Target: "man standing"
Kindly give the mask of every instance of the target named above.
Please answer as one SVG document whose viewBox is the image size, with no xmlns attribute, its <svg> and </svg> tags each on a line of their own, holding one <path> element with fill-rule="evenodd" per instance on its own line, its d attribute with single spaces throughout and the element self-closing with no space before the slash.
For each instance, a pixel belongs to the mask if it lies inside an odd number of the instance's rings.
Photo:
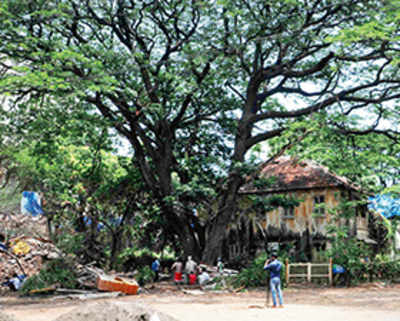
<svg viewBox="0 0 400 321">
<path fill-rule="evenodd" d="M 192 285 L 196 283 L 197 275 L 196 276 L 197 267 L 197 263 L 193 260 L 191 256 L 189 256 L 187 261 L 185 265 L 185 271 L 187 278 L 187 280 L 188 284 Z"/>
<path fill-rule="evenodd" d="M 224 269 L 224 265 L 222 261 L 221 257 L 218 257 L 217 264 L 217 268 L 218 272 L 222 277 Z"/>
<path fill-rule="evenodd" d="M 157 282 L 159 278 L 159 274 L 160 264 L 159 260 L 156 257 L 155 259 L 152 263 L 151 268 L 154 273 L 155 273 L 154 282 Z"/>
<path fill-rule="evenodd" d="M 197 264 L 192 258 L 192 256 L 189 256 L 187 261 L 185 265 L 185 273 L 188 275 L 195 273 L 197 265 Z"/>
<path fill-rule="evenodd" d="M 283 309 L 283 301 L 281 287 L 280 273 L 282 268 L 282 263 L 277 259 L 277 255 L 273 252 L 270 259 L 266 260 L 265 264 L 264 265 L 264 270 L 268 270 L 270 273 L 270 287 L 272 295 L 273 303 L 273 308 L 277 307 L 276 295 L 278 295 L 279 303 L 279 307 Z"/>
<path fill-rule="evenodd" d="M 182 276 L 183 264 L 181 258 L 178 258 L 176 262 L 173 264 L 171 268 L 174 272 L 174 280 L 175 284 L 179 284 L 182 283 Z"/>
</svg>

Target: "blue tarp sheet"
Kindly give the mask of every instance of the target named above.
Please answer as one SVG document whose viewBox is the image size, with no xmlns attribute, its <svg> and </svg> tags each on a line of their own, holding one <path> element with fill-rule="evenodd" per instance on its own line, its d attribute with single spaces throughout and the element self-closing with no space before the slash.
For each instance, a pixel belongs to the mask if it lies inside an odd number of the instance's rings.
<svg viewBox="0 0 400 321">
<path fill-rule="evenodd" d="M 345 268 L 339 265 L 334 264 L 332 269 L 333 274 L 341 274 L 345 273 L 346 269 L 345 271 Z"/>
<path fill-rule="evenodd" d="M 35 217 L 44 213 L 41 207 L 40 200 L 38 193 L 30 191 L 23 191 L 22 193 L 21 206 L 21 213 L 26 214 L 30 214 Z"/>
<path fill-rule="evenodd" d="M 377 212 L 387 218 L 392 218 L 397 216 L 400 217 L 400 198 L 396 198 L 392 196 L 394 195 L 388 194 L 378 194 L 378 195 L 371 197 L 369 197 L 369 201 L 368 208 Z"/>
</svg>

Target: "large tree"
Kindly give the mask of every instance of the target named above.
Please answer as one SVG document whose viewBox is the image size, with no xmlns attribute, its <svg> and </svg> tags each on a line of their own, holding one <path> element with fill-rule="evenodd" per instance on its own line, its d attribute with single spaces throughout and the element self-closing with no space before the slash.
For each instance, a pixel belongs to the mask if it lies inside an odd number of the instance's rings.
<svg viewBox="0 0 400 321">
<path fill-rule="evenodd" d="M 218 54 L 207 44 L 215 32 L 215 25 L 209 24 L 208 17 L 215 15 L 213 7 L 194 1 L 145 1 L 135 3 L 131 1 L 67 1 L 7 1 L 2 3 L 1 28 L 3 68 L 10 70 L 2 83 L 4 90 L 15 97 L 14 104 L 10 104 L 8 115 L 18 127 L 37 127 L 38 120 L 34 117 L 59 120 L 74 115 L 78 118 L 95 118 L 101 115 L 109 125 L 128 140 L 134 151 L 134 165 L 139 168 L 148 191 L 157 202 L 163 217 L 165 232 L 172 241 L 177 236 L 186 253 L 193 252 L 200 253 L 201 232 L 193 228 L 193 209 L 195 202 L 209 193 L 206 189 L 195 189 L 209 179 L 215 180 L 213 164 L 218 156 L 228 150 L 216 140 L 219 120 L 217 115 L 232 107 L 228 99 L 218 98 L 226 96 L 214 69 Z M 212 128 L 200 126 L 204 121 L 216 123 Z M 202 55 L 207 50 L 210 55 Z"/>
<path fill-rule="evenodd" d="M 398 109 L 394 102 L 399 98 L 398 55 L 397 2 L 385 1 L 292 0 L 280 1 L 243 0 L 197 1 L 155 1 L 104 0 L 14 1 L 8 0 L 1 3 L 0 40 L 0 54 L 2 65 L 8 72 L 1 82 L 2 91 L 17 96 L 12 110 L 25 126 L 41 113 L 56 116 L 61 113 L 99 115 L 130 142 L 134 152 L 134 162 L 140 171 L 149 191 L 157 201 L 165 221 L 165 231 L 180 242 L 186 252 L 203 252 L 203 259 L 211 264 L 219 254 L 227 226 L 235 213 L 238 191 L 244 180 L 246 155 L 257 144 L 281 136 L 290 129 L 287 147 L 302 139 L 319 126 L 308 128 L 308 121 L 318 118 L 320 127 L 329 125 L 346 134 L 382 133 L 391 139 L 397 139 L 395 128 L 381 129 L 380 124 L 383 119 L 397 120 Z M 207 217 L 206 242 L 202 241 L 202 232 L 193 228 L 192 207 L 211 196 L 210 190 L 197 187 L 217 184 L 212 172 L 225 164 L 229 166 L 219 194 L 217 210 Z M 229 162 L 217 163 L 217 158 L 227 153 L 231 138 L 233 147 Z"/>
<path fill-rule="evenodd" d="M 322 127 L 330 125 L 343 134 L 361 135 L 371 133 L 381 133 L 398 142 L 398 132 L 395 127 L 381 129 L 382 119 L 398 119 L 399 109 L 396 103 L 399 97 L 398 57 L 399 47 L 397 22 L 399 9 L 394 2 L 372 1 L 295 1 L 225 1 L 229 11 L 224 17 L 225 44 L 222 49 L 231 54 L 235 66 L 240 66 L 241 73 L 235 79 L 242 85 L 234 90 L 242 100 L 241 114 L 238 120 L 234 151 L 232 157 L 233 165 L 244 163 L 247 152 L 256 144 L 282 135 L 290 128 L 297 128 L 290 131 L 289 146 Z M 219 212 L 211 229 L 204 255 L 207 261 L 213 261 L 222 241 L 224 227 L 231 217 L 236 203 L 237 192 L 244 180 L 239 166 L 231 166 L 224 197 L 220 200 Z M 315 126 L 315 119 L 321 120 L 319 126 Z M 307 120 L 312 120 L 309 128 Z"/>
</svg>

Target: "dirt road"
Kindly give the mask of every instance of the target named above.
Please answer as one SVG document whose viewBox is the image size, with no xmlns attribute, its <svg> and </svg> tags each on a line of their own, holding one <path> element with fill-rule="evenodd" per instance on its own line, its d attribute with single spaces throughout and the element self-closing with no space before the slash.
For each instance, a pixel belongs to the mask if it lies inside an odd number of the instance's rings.
<svg viewBox="0 0 400 321">
<path fill-rule="evenodd" d="M 284 291 L 285 307 L 281 309 L 264 308 L 265 304 L 265 291 L 252 291 L 236 294 L 201 293 L 201 291 L 195 290 L 184 293 L 172 289 L 168 290 L 152 291 L 156 293 L 108 299 L 128 306 L 133 303 L 141 303 L 172 316 L 179 320 L 192 321 L 231 321 L 235 320 L 246 321 L 279 319 L 281 321 L 311 321 L 315 320 L 322 321 L 400 321 L 400 285 L 392 286 L 385 286 L 379 283 L 346 289 L 342 288 L 312 289 L 291 288 Z M 1 310 L 16 317 L 19 321 L 50 321 L 86 302 L 67 301 L 53 302 L 45 301 L 39 304 L 8 303 L 6 298 L 2 298 L 0 302 Z"/>
</svg>

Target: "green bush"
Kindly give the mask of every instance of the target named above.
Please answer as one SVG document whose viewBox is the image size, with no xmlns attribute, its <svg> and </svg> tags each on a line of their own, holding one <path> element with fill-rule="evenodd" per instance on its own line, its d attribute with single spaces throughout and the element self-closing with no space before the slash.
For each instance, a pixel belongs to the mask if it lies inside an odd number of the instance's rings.
<svg viewBox="0 0 400 321">
<path fill-rule="evenodd" d="M 153 281 L 154 280 L 155 274 L 148 265 L 140 268 L 135 276 L 136 280 L 139 284 L 141 286 L 142 286 Z"/>
<path fill-rule="evenodd" d="M 21 295 L 27 295 L 31 290 L 35 290 L 42 289 L 55 285 L 60 286 L 64 288 L 75 288 L 78 286 L 77 277 L 73 264 L 64 259 L 57 259 L 48 262 L 45 267 L 38 274 L 33 276 L 29 278 L 25 281 L 21 290 Z"/>
<path fill-rule="evenodd" d="M 400 279 L 400 261 L 392 261 L 389 256 L 381 255 L 377 255 L 373 261 L 367 263 L 368 272 L 370 279 L 389 280 L 393 280 Z"/>
<path fill-rule="evenodd" d="M 334 265 L 335 263 L 345 268 L 345 273 L 346 285 L 354 285 L 360 282 L 366 281 L 368 278 L 367 270 L 367 266 L 361 259 L 369 256 L 369 252 L 365 245 L 361 242 L 353 239 L 347 239 L 341 238 L 332 242 L 332 248 L 326 252 L 327 257 L 332 257 Z"/>
<path fill-rule="evenodd" d="M 400 261 L 392 261 L 390 257 L 385 255 L 378 255 L 372 260 L 368 260 L 371 256 L 370 251 L 365 244 L 356 240 L 340 239 L 332 243 L 332 248 L 327 251 L 327 256 L 333 258 L 333 263 L 343 266 L 347 272 L 341 277 L 345 285 L 355 285 L 362 282 L 377 280 L 392 280 L 400 278 Z"/>
<path fill-rule="evenodd" d="M 259 256 L 251 263 L 249 267 L 242 269 L 239 274 L 232 279 L 232 285 L 237 288 L 242 287 L 250 288 L 255 287 L 266 286 L 267 280 L 268 272 L 264 271 L 263 267 L 267 257 L 266 253 Z M 284 277 L 285 273 L 285 266 L 282 261 L 283 267 L 282 265 L 281 275 L 282 287 L 284 287 L 285 283 Z"/>
<path fill-rule="evenodd" d="M 85 235 L 81 233 L 72 234 L 65 232 L 64 232 L 59 235 L 58 234 L 57 247 L 60 249 L 65 253 L 74 254 L 80 253 L 83 246 L 85 237 Z"/>
</svg>

